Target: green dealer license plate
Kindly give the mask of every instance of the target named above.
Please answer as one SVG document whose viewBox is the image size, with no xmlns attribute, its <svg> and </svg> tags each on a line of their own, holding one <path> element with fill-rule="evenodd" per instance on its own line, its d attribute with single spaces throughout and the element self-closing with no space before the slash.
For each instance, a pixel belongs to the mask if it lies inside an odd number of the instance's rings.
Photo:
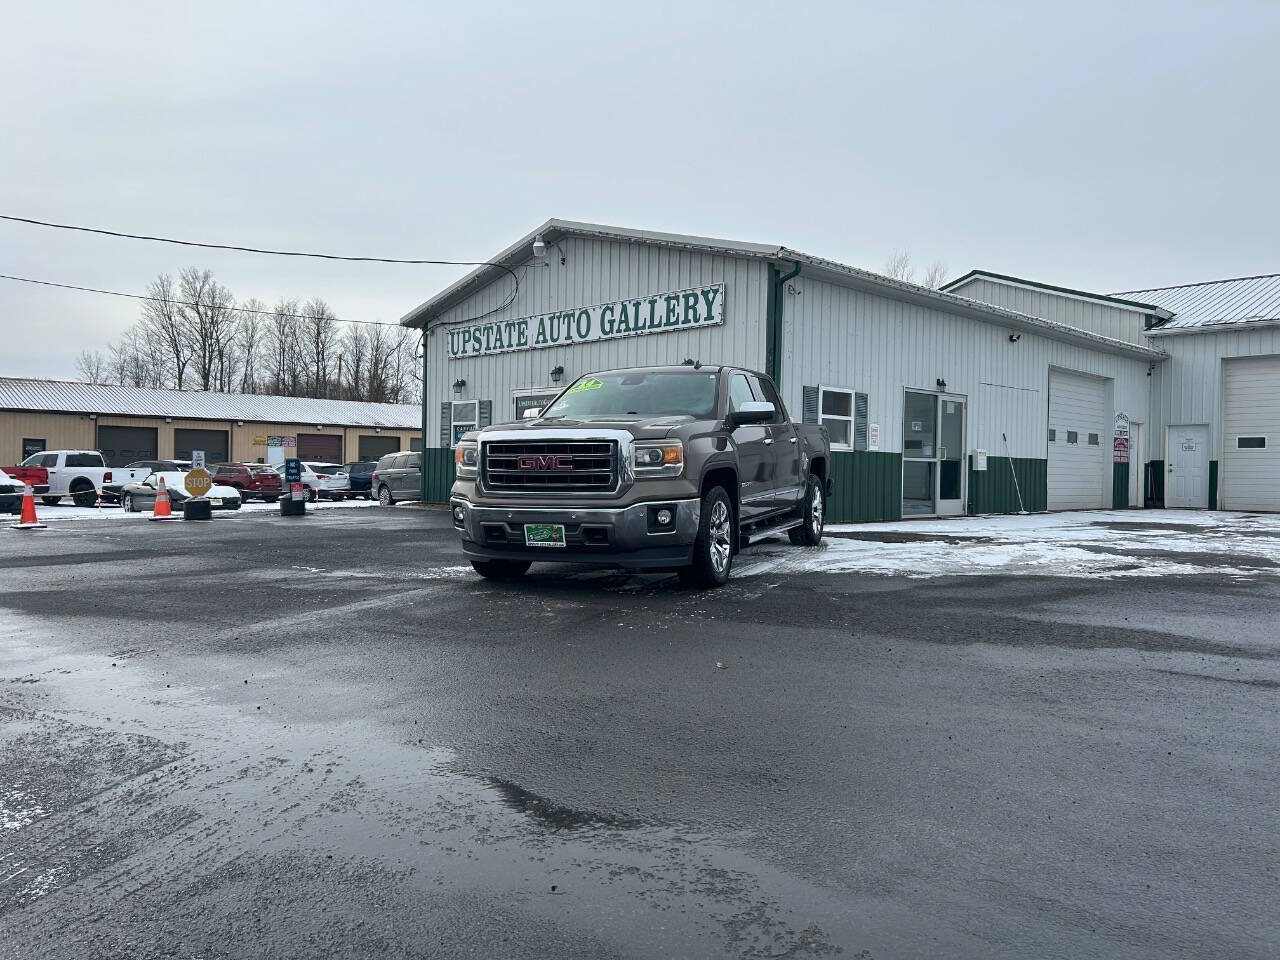
<svg viewBox="0 0 1280 960">
<path fill-rule="evenodd" d="M 532 547 L 565 547 L 565 529 L 563 525 L 557 524 L 524 524 L 526 545 Z"/>
</svg>

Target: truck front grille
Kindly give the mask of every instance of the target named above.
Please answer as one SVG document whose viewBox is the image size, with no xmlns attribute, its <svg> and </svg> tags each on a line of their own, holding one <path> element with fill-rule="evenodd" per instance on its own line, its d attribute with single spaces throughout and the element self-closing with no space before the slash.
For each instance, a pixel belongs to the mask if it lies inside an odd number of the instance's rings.
<svg viewBox="0 0 1280 960">
<path fill-rule="evenodd" d="M 618 444 L 612 440 L 566 440 L 522 441 L 490 441 L 482 444 L 483 485 L 490 490 L 536 492 L 613 491 L 618 483 Z"/>
</svg>

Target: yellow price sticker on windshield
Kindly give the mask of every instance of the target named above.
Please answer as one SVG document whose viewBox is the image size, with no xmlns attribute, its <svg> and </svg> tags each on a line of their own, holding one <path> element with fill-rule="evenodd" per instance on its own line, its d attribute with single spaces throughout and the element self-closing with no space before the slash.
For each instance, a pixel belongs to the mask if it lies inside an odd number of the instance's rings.
<svg viewBox="0 0 1280 960">
<path fill-rule="evenodd" d="M 580 381 L 567 392 L 571 394 L 601 389 L 603 386 L 603 381 L 593 377 L 587 377 Z"/>
</svg>

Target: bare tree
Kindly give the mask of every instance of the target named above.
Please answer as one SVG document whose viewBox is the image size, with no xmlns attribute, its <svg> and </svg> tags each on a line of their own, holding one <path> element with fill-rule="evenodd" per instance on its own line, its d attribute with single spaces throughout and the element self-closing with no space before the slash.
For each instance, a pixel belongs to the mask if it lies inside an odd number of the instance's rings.
<svg viewBox="0 0 1280 960">
<path fill-rule="evenodd" d="M 180 298 L 172 277 L 162 273 L 148 285 L 147 294 L 151 299 L 144 301 L 142 309 L 142 323 L 146 329 L 144 336 L 153 337 L 162 345 L 167 354 L 167 365 L 171 373 L 173 386 L 179 390 L 183 389 L 187 370 L 191 361 L 191 353 L 183 316 L 177 302 Z"/>
<path fill-rule="evenodd" d="M 939 289 L 946 280 L 948 271 L 946 266 L 941 260 L 935 260 L 925 271 L 920 281 L 920 285 L 932 289 Z"/>
<path fill-rule="evenodd" d="M 299 310 L 297 302 L 281 299 L 275 306 L 271 315 L 266 318 L 263 354 L 265 366 L 265 380 L 270 391 L 277 395 L 296 395 L 299 378 L 297 339 L 298 322 L 296 318 Z"/>
<path fill-rule="evenodd" d="M 109 382 L 108 372 L 109 368 L 108 362 L 101 351 L 93 351 L 85 350 L 80 353 L 75 362 L 76 371 L 80 380 L 92 384 L 104 384 Z"/>
<path fill-rule="evenodd" d="M 302 347 L 306 352 L 308 371 L 308 390 L 310 396 L 320 398 L 327 397 L 332 380 L 333 368 L 338 352 L 337 348 L 339 333 L 337 319 L 323 299 L 314 298 L 305 304 L 302 310 L 303 318 L 300 324 Z"/>
<path fill-rule="evenodd" d="M 257 393 L 259 388 L 259 367 L 264 338 L 263 317 L 267 309 L 266 304 L 255 298 L 251 298 L 242 304 L 236 327 L 236 346 L 240 359 L 240 372 L 239 393 Z"/>
<path fill-rule="evenodd" d="M 913 281 L 915 270 L 910 252 L 906 250 L 894 252 L 890 258 L 886 261 L 882 269 L 882 275 L 909 283 Z"/>
<path fill-rule="evenodd" d="M 183 322 L 183 331 L 188 343 L 194 370 L 202 390 L 229 389 L 234 369 L 234 357 L 231 349 L 234 342 L 235 326 L 234 299 L 229 290 L 217 282 L 210 271 L 189 267 L 181 272 L 179 282 L 179 313 Z"/>
</svg>

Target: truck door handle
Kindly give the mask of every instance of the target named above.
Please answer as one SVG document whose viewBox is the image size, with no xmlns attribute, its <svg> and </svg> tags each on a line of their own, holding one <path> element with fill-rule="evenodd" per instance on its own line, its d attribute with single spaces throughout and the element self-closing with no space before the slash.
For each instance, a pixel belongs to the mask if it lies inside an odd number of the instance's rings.
<svg viewBox="0 0 1280 960">
<path fill-rule="evenodd" d="M 763 442 L 765 446 L 773 445 L 773 438 L 765 438 Z"/>
</svg>

